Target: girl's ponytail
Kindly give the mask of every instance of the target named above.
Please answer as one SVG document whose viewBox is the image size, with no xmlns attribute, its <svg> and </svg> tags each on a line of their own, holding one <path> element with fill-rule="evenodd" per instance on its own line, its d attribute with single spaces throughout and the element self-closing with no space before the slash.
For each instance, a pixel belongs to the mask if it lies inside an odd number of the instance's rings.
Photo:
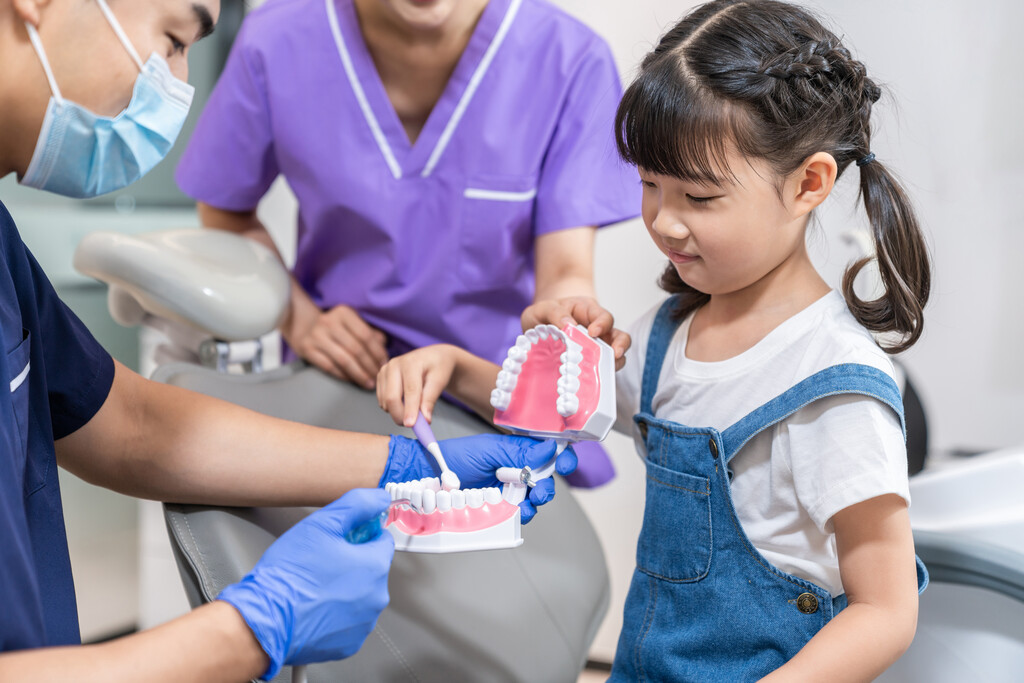
<svg viewBox="0 0 1024 683">
<path fill-rule="evenodd" d="M 885 166 L 869 155 L 860 162 L 860 191 L 870 223 L 874 242 L 879 276 L 885 291 L 878 299 L 866 301 L 859 298 L 853 289 L 856 276 L 870 261 L 869 257 L 861 258 L 849 267 L 843 277 L 842 290 L 851 312 L 864 327 L 875 333 L 899 333 L 903 338 L 894 343 L 882 345 L 888 352 L 897 353 L 906 350 L 918 340 L 922 332 L 923 309 L 929 297 L 930 287 L 930 269 L 927 248 L 912 206 L 902 187 Z"/>
</svg>

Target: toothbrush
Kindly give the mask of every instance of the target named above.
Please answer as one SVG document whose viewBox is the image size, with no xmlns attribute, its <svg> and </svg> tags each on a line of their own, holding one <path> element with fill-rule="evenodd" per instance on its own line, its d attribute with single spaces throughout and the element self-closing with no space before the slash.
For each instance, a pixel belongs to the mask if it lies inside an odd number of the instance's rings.
<svg viewBox="0 0 1024 683">
<path fill-rule="evenodd" d="M 412 429 L 418 440 L 435 459 L 441 469 L 440 481 L 445 491 L 458 490 L 461 484 L 457 475 L 448 468 L 437 441 L 422 411 L 420 411 Z"/>
</svg>

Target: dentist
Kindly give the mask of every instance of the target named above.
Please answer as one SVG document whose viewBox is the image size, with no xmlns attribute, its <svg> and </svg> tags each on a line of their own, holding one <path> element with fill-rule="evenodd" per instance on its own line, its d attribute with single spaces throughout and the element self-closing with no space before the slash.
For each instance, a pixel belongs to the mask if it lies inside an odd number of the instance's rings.
<svg viewBox="0 0 1024 683">
<path fill-rule="evenodd" d="M 319 429 L 266 417 L 230 404 L 144 379 L 113 360 L 59 298 L 19 235 L 11 215 L 0 205 L 0 381 L 0 443 L 0 680 L 77 681 L 240 681 L 273 677 L 282 666 L 346 657 L 357 651 L 388 601 L 387 576 L 394 549 L 389 534 L 359 546 L 343 540 L 348 531 L 385 509 L 389 497 L 381 490 L 345 491 L 432 474 L 432 459 L 412 440 Z M 192 100 L 192 88 L 186 83 L 188 47 L 212 31 L 220 8 L 217 0 L 0 0 L 0 177 L 17 172 L 22 184 L 72 197 L 90 197 L 124 187 L 149 171 L 172 147 Z M 126 494 L 162 500 L 227 505 L 326 505 L 282 536 L 242 581 L 225 589 L 217 600 L 161 627 L 107 643 L 76 648 L 80 640 L 56 465 L 88 481 Z M 553 446 L 516 438 L 483 436 L 446 442 L 446 460 L 467 485 L 487 485 L 499 465 L 538 466 L 552 456 Z"/>
</svg>

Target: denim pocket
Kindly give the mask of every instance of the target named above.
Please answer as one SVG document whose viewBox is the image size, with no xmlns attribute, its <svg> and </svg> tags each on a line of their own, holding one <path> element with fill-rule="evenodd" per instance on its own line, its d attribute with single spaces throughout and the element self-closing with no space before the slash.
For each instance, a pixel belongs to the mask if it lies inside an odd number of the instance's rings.
<svg viewBox="0 0 1024 683">
<path fill-rule="evenodd" d="M 710 482 L 707 477 L 696 476 L 668 469 L 648 461 L 647 471 L 646 500 L 643 523 L 637 550 L 637 566 L 639 570 L 656 578 L 676 582 L 698 582 L 707 575 L 710 567 L 712 544 Z"/>
</svg>

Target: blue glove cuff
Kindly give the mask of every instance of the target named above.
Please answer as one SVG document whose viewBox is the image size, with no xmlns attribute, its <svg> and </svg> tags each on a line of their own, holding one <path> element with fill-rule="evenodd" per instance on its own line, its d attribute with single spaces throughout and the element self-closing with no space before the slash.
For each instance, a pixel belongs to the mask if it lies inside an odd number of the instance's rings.
<svg viewBox="0 0 1024 683">
<path fill-rule="evenodd" d="M 276 675 L 284 664 L 287 652 L 287 644 L 280 642 L 280 625 L 270 615 L 276 612 L 281 618 L 281 611 L 267 599 L 266 592 L 257 588 L 253 575 L 249 574 L 238 583 L 227 586 L 216 599 L 229 603 L 240 613 L 264 651 L 270 659 L 269 667 L 260 678 L 269 682 Z"/>
<path fill-rule="evenodd" d="M 416 440 L 397 435 L 391 435 L 389 445 L 389 454 L 384 472 L 378 484 L 379 489 L 389 482 L 402 482 L 429 477 L 436 476 L 440 473 L 433 467 L 434 463 L 433 459 Z"/>
</svg>

